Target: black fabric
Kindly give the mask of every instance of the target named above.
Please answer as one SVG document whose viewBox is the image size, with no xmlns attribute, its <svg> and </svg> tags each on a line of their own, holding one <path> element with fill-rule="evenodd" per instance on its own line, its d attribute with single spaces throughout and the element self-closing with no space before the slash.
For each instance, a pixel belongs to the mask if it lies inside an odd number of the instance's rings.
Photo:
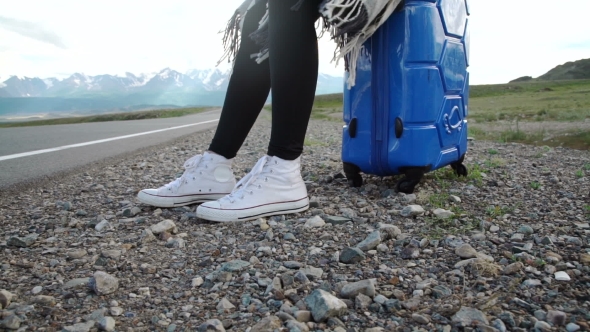
<svg viewBox="0 0 590 332">
<path fill-rule="evenodd" d="M 318 49 L 315 22 L 319 17 L 318 7 L 321 0 L 304 0 L 296 11 L 293 7 L 299 0 L 269 0 L 269 60 L 258 64 L 250 56 L 259 52 L 260 47 L 248 37 L 257 27 L 266 10 L 265 2 L 258 2 L 245 17 L 241 41 L 217 130 L 208 149 L 229 159 L 235 157 L 252 127 L 272 88 L 272 124 L 271 137 L 267 153 L 271 156 L 276 156 L 283 159 L 292 160 L 300 156 L 303 150 L 303 145 L 315 94 L 318 71 Z"/>
</svg>

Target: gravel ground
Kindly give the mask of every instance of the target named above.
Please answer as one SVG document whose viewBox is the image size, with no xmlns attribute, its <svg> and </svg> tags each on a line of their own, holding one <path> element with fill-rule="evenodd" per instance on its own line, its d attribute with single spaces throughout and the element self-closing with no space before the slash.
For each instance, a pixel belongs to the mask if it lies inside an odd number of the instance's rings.
<svg viewBox="0 0 590 332">
<path fill-rule="evenodd" d="M 313 207 L 308 212 L 241 223 L 215 224 L 195 218 L 195 207 L 158 209 L 140 204 L 134 197 L 139 189 L 159 186 L 172 180 L 186 159 L 206 148 L 214 131 L 188 136 L 160 149 L 146 150 L 14 193 L 3 193 L 0 199 L 0 329 L 28 331 L 391 331 L 522 331 L 589 330 L 590 314 L 590 226 L 590 153 L 585 151 L 472 141 L 466 162 L 471 175 L 458 179 L 449 168 L 428 174 L 412 195 L 394 192 L 397 177 L 366 177 L 363 188 L 350 188 L 340 172 L 340 123 L 311 121 L 302 165 Z M 269 120 L 260 118 L 233 166 L 238 176 L 244 176 L 264 152 L 269 135 Z"/>
</svg>

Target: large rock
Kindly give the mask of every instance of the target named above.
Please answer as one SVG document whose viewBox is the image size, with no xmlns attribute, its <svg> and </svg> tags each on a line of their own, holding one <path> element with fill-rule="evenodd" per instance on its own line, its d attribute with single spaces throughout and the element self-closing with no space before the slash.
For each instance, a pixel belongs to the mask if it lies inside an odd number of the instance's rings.
<svg viewBox="0 0 590 332">
<path fill-rule="evenodd" d="M 224 332 L 226 331 L 222 323 L 222 322 L 217 319 L 211 319 L 209 320 L 208 320 L 202 324 L 197 328 L 197 331 L 202 332 Z"/>
<path fill-rule="evenodd" d="M 65 326 L 63 329 L 64 332 L 88 332 L 92 328 L 95 326 L 95 321 L 87 321 L 89 322 L 79 323 L 69 326 Z"/>
<path fill-rule="evenodd" d="M 250 332 L 274 332 L 275 330 L 279 330 L 282 326 L 282 321 L 276 316 L 270 316 L 262 319 L 256 324 L 251 328 Z"/>
<path fill-rule="evenodd" d="M 175 224 L 172 220 L 164 220 L 156 224 L 151 226 L 151 232 L 154 234 L 158 234 L 166 232 L 171 232 L 169 233 L 175 234 L 179 231 L 178 230 Z"/>
<path fill-rule="evenodd" d="M 10 304 L 12 300 L 13 296 L 13 294 L 6 290 L 2 289 L 1 291 L 0 289 L 0 309 L 4 309 L 8 307 Z"/>
<path fill-rule="evenodd" d="M 356 247 L 364 251 L 372 250 L 373 249 L 377 247 L 381 242 L 381 235 L 380 231 L 376 230 L 369 234 L 363 241 L 359 243 Z"/>
<path fill-rule="evenodd" d="M 354 298 L 359 294 L 363 294 L 372 298 L 375 296 L 375 285 L 376 279 L 369 279 L 351 283 L 349 283 L 343 286 L 339 294 L 344 298 Z"/>
<path fill-rule="evenodd" d="M 90 279 L 90 287 L 99 295 L 105 295 L 113 293 L 118 289 L 119 283 L 117 278 L 105 272 L 101 271 L 94 272 L 94 277 Z"/>
<path fill-rule="evenodd" d="M 311 312 L 313 317 L 316 322 L 321 322 L 326 320 L 331 317 L 339 317 L 347 312 L 347 307 L 344 302 L 326 291 L 319 289 L 315 289 L 310 295 L 305 298 L 305 303 Z"/>
<path fill-rule="evenodd" d="M 221 266 L 221 271 L 232 272 L 239 272 L 246 269 L 246 268 L 250 266 L 250 263 L 245 261 L 239 260 L 232 260 L 232 261 L 224 263 Z"/>
<path fill-rule="evenodd" d="M 484 313 L 479 310 L 472 308 L 466 307 L 462 307 L 452 318 L 452 322 L 457 325 L 462 327 L 466 327 L 480 324 L 489 325 L 488 319 Z"/>
<path fill-rule="evenodd" d="M 21 322 L 22 322 L 20 318 L 16 315 L 9 315 L 9 316 L 1 320 L 0 321 L 0 329 L 15 330 L 19 329 Z"/>
<path fill-rule="evenodd" d="M 24 237 L 11 237 L 7 242 L 7 246 L 24 247 L 22 248 L 31 246 L 35 242 L 38 237 L 38 234 L 34 233 L 28 235 Z"/>
<path fill-rule="evenodd" d="M 345 247 L 340 254 L 339 258 L 342 263 L 348 264 L 352 264 L 357 263 L 365 259 L 365 256 L 362 250 L 358 248 Z"/>
</svg>

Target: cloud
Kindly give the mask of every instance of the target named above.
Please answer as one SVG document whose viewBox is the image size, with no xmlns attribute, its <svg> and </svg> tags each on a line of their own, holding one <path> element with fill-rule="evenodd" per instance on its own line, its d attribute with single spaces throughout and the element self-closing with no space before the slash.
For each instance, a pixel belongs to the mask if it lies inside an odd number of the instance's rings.
<svg viewBox="0 0 590 332">
<path fill-rule="evenodd" d="M 50 31 L 39 25 L 31 22 L 9 18 L 8 17 L 0 16 L 0 28 L 4 29 L 41 42 L 48 43 L 55 46 L 59 48 L 66 49 L 65 45 L 59 36 L 52 31 Z"/>
</svg>

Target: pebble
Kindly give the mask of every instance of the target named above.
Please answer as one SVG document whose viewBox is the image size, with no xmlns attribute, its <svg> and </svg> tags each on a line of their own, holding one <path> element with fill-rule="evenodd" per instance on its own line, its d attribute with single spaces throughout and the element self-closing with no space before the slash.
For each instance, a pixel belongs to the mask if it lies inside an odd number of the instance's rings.
<svg viewBox="0 0 590 332">
<path fill-rule="evenodd" d="M 574 323 L 568 323 L 566 326 L 566 330 L 569 332 L 574 332 L 580 330 L 581 327 L 578 325 Z"/>
<path fill-rule="evenodd" d="M 313 228 L 317 228 L 322 227 L 326 224 L 324 220 L 319 216 L 315 216 L 307 220 L 305 224 L 305 227 Z"/>
<path fill-rule="evenodd" d="M 477 252 L 471 245 L 467 244 L 462 244 L 455 249 L 455 254 L 456 254 L 462 258 L 473 258 L 477 257 Z"/>
<path fill-rule="evenodd" d="M 554 273 L 555 279 L 559 281 L 570 281 L 571 279 L 571 278 L 566 272 L 562 271 L 559 271 Z"/>
<path fill-rule="evenodd" d="M 568 315 L 564 312 L 556 310 L 550 310 L 547 312 L 546 321 L 549 323 L 554 326 L 564 326 Z"/>
<path fill-rule="evenodd" d="M 447 219 L 453 217 L 455 214 L 452 212 L 451 211 L 439 208 L 435 209 L 431 212 L 439 219 Z"/>
<path fill-rule="evenodd" d="M 410 205 L 405 207 L 401 210 L 400 215 L 404 217 L 411 217 L 423 215 L 425 211 L 422 206 L 418 205 Z"/>
<path fill-rule="evenodd" d="M 417 322 L 421 324 L 428 324 L 430 323 L 430 319 L 427 316 L 415 313 L 411 316 L 414 321 Z"/>
</svg>

